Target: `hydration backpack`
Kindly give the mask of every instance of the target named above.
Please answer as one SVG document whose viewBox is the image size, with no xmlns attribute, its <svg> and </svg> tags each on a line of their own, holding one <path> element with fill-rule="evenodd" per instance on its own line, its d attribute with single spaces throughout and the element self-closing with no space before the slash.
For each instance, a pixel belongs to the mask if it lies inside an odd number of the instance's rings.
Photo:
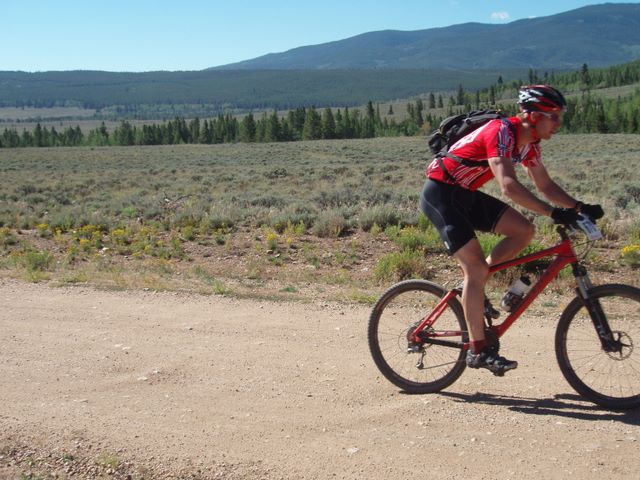
<svg viewBox="0 0 640 480">
<path fill-rule="evenodd" d="M 443 155 L 447 153 L 449 148 L 461 138 L 474 131 L 485 124 L 490 120 L 506 118 L 506 116 L 497 110 L 476 110 L 468 113 L 451 116 L 444 119 L 440 124 L 437 130 L 428 137 L 428 142 L 430 149 L 434 155 Z"/>
<path fill-rule="evenodd" d="M 453 179 L 444 165 L 441 158 L 445 157 L 450 158 L 466 166 L 473 167 L 488 167 L 488 161 L 472 161 L 459 157 L 448 152 L 449 148 L 457 142 L 461 138 L 476 130 L 490 121 L 496 119 L 500 119 L 508 123 L 509 127 L 514 130 L 513 125 L 506 120 L 507 116 L 497 110 L 476 110 L 468 113 L 451 116 L 444 119 L 440 124 L 437 130 L 428 137 L 428 142 L 430 149 L 435 156 L 441 168 L 450 179 Z"/>
</svg>

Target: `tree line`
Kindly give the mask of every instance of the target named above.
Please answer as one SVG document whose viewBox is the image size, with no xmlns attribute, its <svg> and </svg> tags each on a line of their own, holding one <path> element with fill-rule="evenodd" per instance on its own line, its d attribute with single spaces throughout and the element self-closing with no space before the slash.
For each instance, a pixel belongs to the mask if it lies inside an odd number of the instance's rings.
<svg viewBox="0 0 640 480">
<path fill-rule="evenodd" d="M 364 114 L 358 110 L 325 108 L 320 111 L 314 107 L 300 107 L 281 115 L 276 109 L 269 115 L 265 113 L 258 118 L 250 113 L 241 118 L 228 114 L 205 120 L 197 118 L 189 120 L 179 117 L 166 122 L 137 126 L 124 119 L 111 133 L 103 123 L 86 134 L 78 127 L 68 127 L 60 131 L 38 124 L 32 131 L 24 130 L 21 134 L 15 129 L 5 129 L 0 136 L 0 147 L 10 148 L 23 147 L 88 146 L 168 145 L 183 144 L 212 144 L 242 142 L 276 142 L 304 140 L 370 138 L 381 136 L 403 136 L 415 135 L 425 123 L 422 114 L 424 107 L 420 100 L 406 107 L 413 113 L 406 119 L 400 122 L 381 117 L 380 106 L 368 101 Z"/>
<path fill-rule="evenodd" d="M 586 64 L 578 71 L 560 75 L 545 73 L 541 75 L 530 69 L 527 83 L 520 80 L 507 83 L 498 78 L 495 84 L 485 89 L 469 92 L 460 84 L 457 91 L 448 96 L 431 94 L 406 104 L 406 118 L 400 122 L 393 119 L 392 105 L 385 115 L 381 114 L 379 105 L 369 101 L 364 110 L 299 107 L 282 114 L 275 110 L 270 114 L 264 113 L 257 119 L 252 112 L 241 118 L 227 114 L 204 120 L 196 118 L 190 120 L 180 117 L 161 123 L 134 125 L 125 119 L 110 133 L 104 123 L 85 134 L 79 127 L 67 127 L 60 131 L 37 124 L 32 131 L 5 128 L 0 137 L 0 148 L 72 146 L 111 146 L 185 144 L 209 144 L 243 142 L 274 142 L 303 140 L 368 138 L 386 136 L 409 136 L 432 131 L 445 116 L 482 108 L 498 107 L 508 114 L 513 114 L 518 110 L 513 100 L 521 84 L 551 83 L 563 91 L 578 92 L 568 98 L 569 108 L 563 123 L 564 130 L 570 133 L 640 133 L 640 87 L 625 96 L 607 97 L 595 94 L 593 90 L 632 84 L 640 82 L 640 60 L 623 65 L 590 71 Z"/>
</svg>

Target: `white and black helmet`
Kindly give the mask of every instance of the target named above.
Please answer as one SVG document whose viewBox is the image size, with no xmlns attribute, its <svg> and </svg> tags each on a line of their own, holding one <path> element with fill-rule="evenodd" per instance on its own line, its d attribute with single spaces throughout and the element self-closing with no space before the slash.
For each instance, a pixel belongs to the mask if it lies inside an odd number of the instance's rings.
<svg viewBox="0 0 640 480">
<path fill-rule="evenodd" d="M 568 107 L 565 99 L 561 92 L 551 86 L 545 85 L 531 85 L 520 87 L 519 94 L 518 104 L 523 111 L 539 111 L 543 112 L 556 111 L 565 111 Z"/>
</svg>

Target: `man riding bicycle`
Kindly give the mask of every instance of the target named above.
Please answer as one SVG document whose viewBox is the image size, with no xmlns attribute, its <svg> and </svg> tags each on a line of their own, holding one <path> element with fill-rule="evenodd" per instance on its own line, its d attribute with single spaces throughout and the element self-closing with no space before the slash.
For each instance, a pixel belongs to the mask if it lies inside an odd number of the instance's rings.
<svg viewBox="0 0 640 480">
<path fill-rule="evenodd" d="M 495 373 L 515 369 L 518 362 L 505 359 L 486 343 L 484 330 L 485 286 L 489 277 L 489 266 L 511 259 L 530 243 L 535 233 L 534 225 L 519 212 L 498 199 L 478 190 L 483 185 L 494 177 L 498 181 L 502 194 L 518 205 L 538 214 L 549 216 L 557 223 L 573 223 L 581 212 L 595 219 L 603 216 L 601 205 L 589 205 L 578 201 L 552 180 L 541 160 L 540 140 L 549 139 L 560 129 L 563 113 L 567 107 L 564 97 L 557 89 L 546 85 L 521 86 L 518 102 L 521 112 L 513 117 L 492 120 L 459 140 L 450 148 L 448 153 L 433 160 L 426 170 L 427 178 L 420 199 L 420 208 L 438 230 L 447 250 L 459 263 L 464 275 L 462 302 L 470 339 L 470 347 L 465 361 L 470 368 L 485 368 Z M 504 236 L 486 259 L 475 234 L 476 230 L 498 234 Z M 517 180 L 515 164 L 520 164 L 531 179 L 539 193 L 556 207 L 542 200 Z"/>
</svg>

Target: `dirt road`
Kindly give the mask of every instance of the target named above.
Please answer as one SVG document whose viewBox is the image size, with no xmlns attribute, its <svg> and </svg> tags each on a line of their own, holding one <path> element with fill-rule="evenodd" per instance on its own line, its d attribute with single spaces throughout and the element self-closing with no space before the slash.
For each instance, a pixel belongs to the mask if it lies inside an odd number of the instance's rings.
<svg viewBox="0 0 640 480">
<path fill-rule="evenodd" d="M 443 394 L 416 396 L 402 394 L 376 371 L 366 346 L 367 307 L 322 303 L 286 303 L 169 293 L 99 291 L 81 288 L 59 288 L 0 280 L 0 478 L 57 478 L 405 479 L 410 477 L 492 479 L 636 478 L 640 467 L 640 412 L 607 412 L 580 399 L 561 376 L 553 354 L 554 313 L 567 302 L 562 298 L 555 309 L 542 309 L 523 319 L 503 340 L 505 355 L 518 359 L 520 367 L 503 378 L 469 370 Z"/>
</svg>

